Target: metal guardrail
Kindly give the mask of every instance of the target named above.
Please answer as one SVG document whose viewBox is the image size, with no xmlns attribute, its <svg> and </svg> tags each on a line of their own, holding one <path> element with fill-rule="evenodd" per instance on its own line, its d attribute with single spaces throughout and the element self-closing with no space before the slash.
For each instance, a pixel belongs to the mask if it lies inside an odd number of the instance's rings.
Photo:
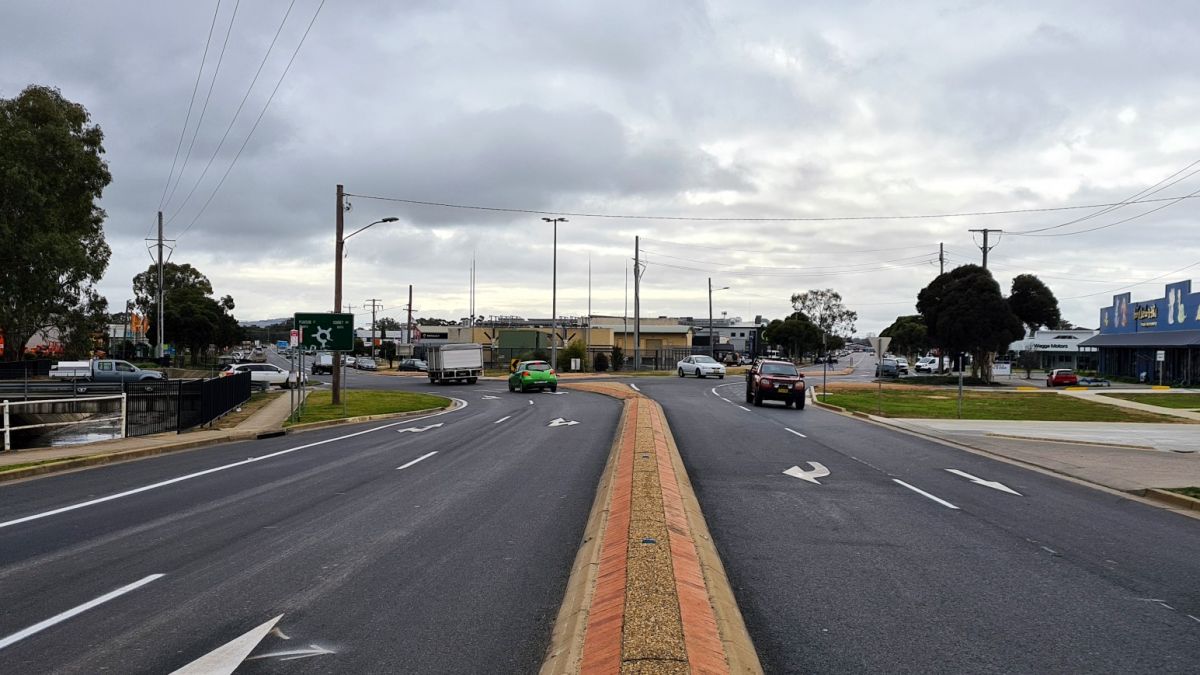
<svg viewBox="0 0 1200 675">
<path fill-rule="evenodd" d="M 86 395 L 109 394 L 120 394 L 123 390 L 122 383 L 98 383 L 83 381 L 67 382 L 0 382 L 0 396 L 8 395 L 12 396 L 19 395 L 26 397 L 32 396 L 43 397 L 57 395 L 61 397 L 76 397 Z"/>
<path fill-rule="evenodd" d="M 86 424 L 91 425 L 97 422 L 120 419 L 121 436 L 124 436 L 126 416 L 126 394 L 119 393 L 114 395 L 57 399 L 41 399 L 18 401 L 3 400 L 0 404 L 2 411 L 3 439 L 3 450 L 8 451 L 12 449 L 11 433 L 15 431 Z M 78 406 L 82 404 L 86 407 L 93 407 L 89 404 L 96 403 L 95 407 L 102 408 L 99 401 L 120 401 L 120 415 L 99 410 L 81 419 L 55 422 L 46 422 L 13 426 L 11 418 L 12 409 L 24 406 Z M 80 410 L 72 411 L 60 410 L 43 414 L 68 414 L 85 412 Z M 95 415 L 106 415 L 100 417 Z"/>
</svg>

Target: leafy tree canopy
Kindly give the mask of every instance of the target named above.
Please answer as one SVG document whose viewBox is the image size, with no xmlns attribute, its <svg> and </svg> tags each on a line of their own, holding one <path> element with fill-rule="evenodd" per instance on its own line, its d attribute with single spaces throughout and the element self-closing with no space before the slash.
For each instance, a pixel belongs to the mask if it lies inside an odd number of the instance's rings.
<svg viewBox="0 0 1200 675">
<path fill-rule="evenodd" d="M 785 319 L 771 321 L 763 332 L 763 337 L 767 344 L 778 346 L 790 356 L 799 357 L 806 352 L 815 351 L 820 348 L 822 336 L 821 331 L 803 312 L 797 311 Z"/>
<path fill-rule="evenodd" d="M 976 265 L 964 265 L 936 277 L 918 296 L 917 308 L 924 320 L 932 343 L 951 352 L 968 352 L 974 354 L 976 363 L 985 363 L 987 353 L 1005 351 L 1010 343 L 1024 336 L 1022 323 L 1012 312 L 997 283 L 988 270 Z"/>
<path fill-rule="evenodd" d="M 804 292 L 793 294 L 790 299 L 794 309 L 808 318 L 811 323 L 829 335 L 848 336 L 854 333 L 857 313 L 846 308 L 839 293 L 831 289 L 814 289 Z"/>
<path fill-rule="evenodd" d="M 919 315 L 899 316 L 892 324 L 881 332 L 881 336 L 893 338 L 889 348 L 895 353 L 909 356 L 926 352 L 930 347 L 929 337 L 924 318 Z"/>
<path fill-rule="evenodd" d="M 104 211 L 95 204 L 112 178 L 103 159 L 103 134 L 84 107 L 65 99 L 57 89 L 31 84 L 14 99 L 0 99 L 0 249 L 5 259 L 0 268 L 0 329 L 10 347 L 3 358 L 20 358 L 23 346 L 33 334 L 54 327 L 69 340 L 71 334 L 103 328 L 103 321 L 92 325 L 104 310 L 92 287 L 107 267 L 111 252 L 103 237 Z"/>
<path fill-rule="evenodd" d="M 240 341 L 242 332 L 232 314 L 235 304 L 233 298 L 227 295 L 217 299 L 212 297 L 212 284 L 200 271 L 187 264 L 164 263 L 164 296 L 163 311 L 164 342 L 190 347 L 194 360 L 207 346 L 227 347 Z M 152 264 L 147 270 L 135 276 L 133 282 L 136 303 L 149 317 L 148 337 L 153 341 L 157 336 L 157 314 L 155 310 L 155 297 L 157 290 L 157 267 Z"/>
<path fill-rule="evenodd" d="M 380 331 L 398 331 L 404 328 L 402 322 L 395 318 L 391 317 L 382 317 L 376 320 L 376 328 Z"/>
<path fill-rule="evenodd" d="M 1062 321 L 1057 299 L 1052 292 L 1037 276 L 1030 274 L 1022 274 L 1014 277 L 1008 302 L 1012 311 L 1031 332 L 1041 327 L 1055 327 Z"/>
</svg>

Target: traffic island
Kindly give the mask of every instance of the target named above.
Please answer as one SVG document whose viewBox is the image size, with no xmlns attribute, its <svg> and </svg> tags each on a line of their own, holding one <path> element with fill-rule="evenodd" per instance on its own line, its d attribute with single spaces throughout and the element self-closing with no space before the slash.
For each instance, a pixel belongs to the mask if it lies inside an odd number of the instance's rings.
<svg viewBox="0 0 1200 675">
<path fill-rule="evenodd" d="M 284 427 L 291 431 L 382 419 L 405 415 L 412 415 L 443 410 L 453 405 L 453 401 L 441 396 L 411 392 L 376 390 L 352 390 L 342 392 L 343 402 L 336 405 L 332 404 L 332 391 L 321 390 L 308 393 L 298 420 L 285 422 Z"/>
<path fill-rule="evenodd" d="M 614 672 L 631 673 L 758 673 L 762 670 L 660 405 L 620 383 L 578 383 L 565 386 L 625 400 L 620 424 L 555 626 L 543 673 Z"/>
</svg>

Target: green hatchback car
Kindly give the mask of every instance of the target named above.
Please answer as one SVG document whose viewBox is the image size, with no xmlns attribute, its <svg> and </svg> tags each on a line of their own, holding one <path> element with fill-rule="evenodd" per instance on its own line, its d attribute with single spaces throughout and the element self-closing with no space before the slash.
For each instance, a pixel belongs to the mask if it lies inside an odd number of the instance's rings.
<svg viewBox="0 0 1200 675">
<path fill-rule="evenodd" d="M 553 392 L 557 390 L 557 377 L 555 371 L 547 361 L 526 361 L 517 363 L 515 370 L 508 379 L 508 387 L 510 392 L 518 391 L 523 392 L 533 389 L 543 390 L 548 388 Z"/>
</svg>

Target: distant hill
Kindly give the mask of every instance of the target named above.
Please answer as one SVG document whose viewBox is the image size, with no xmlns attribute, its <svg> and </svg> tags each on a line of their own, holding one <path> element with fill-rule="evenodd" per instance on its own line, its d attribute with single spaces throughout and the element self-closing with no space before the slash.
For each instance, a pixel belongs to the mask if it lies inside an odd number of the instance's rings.
<svg viewBox="0 0 1200 675">
<path fill-rule="evenodd" d="M 291 317 L 285 317 L 285 318 L 251 321 L 238 321 L 239 325 L 243 327 L 251 327 L 264 328 L 272 325 L 276 325 L 282 323 L 290 323 L 292 319 Z"/>
</svg>

